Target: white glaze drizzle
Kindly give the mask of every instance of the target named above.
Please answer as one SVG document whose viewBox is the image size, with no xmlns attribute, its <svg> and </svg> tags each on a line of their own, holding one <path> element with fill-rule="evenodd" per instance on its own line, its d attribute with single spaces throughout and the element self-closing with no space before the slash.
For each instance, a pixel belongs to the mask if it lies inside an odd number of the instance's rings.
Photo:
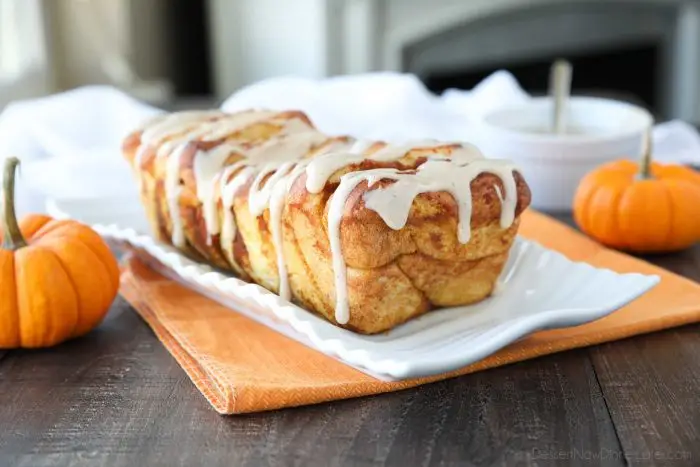
<svg viewBox="0 0 700 467">
<path fill-rule="evenodd" d="M 349 306 L 347 294 L 347 267 L 342 252 L 342 247 L 340 239 L 340 227 L 347 199 L 350 194 L 358 184 L 366 179 L 356 176 L 357 172 L 342 175 L 340 184 L 336 189 L 331 198 L 328 213 L 328 231 L 333 268 L 335 279 L 335 292 L 336 296 L 335 313 L 335 318 L 338 323 L 345 324 L 349 321 Z"/>
<path fill-rule="evenodd" d="M 247 157 L 226 168 L 220 178 L 221 187 L 219 191 L 224 213 L 223 225 L 220 240 L 222 249 L 227 253 L 230 249 L 236 234 L 235 218 L 233 212 L 233 201 L 237 192 L 250 178 L 254 177 L 248 192 L 249 209 L 254 216 L 262 215 L 266 209 L 270 208 L 270 226 L 277 259 L 280 282 L 279 287 L 281 295 L 288 298 L 290 296 L 282 243 L 281 217 L 284 206 L 284 197 L 290 176 L 298 166 L 297 162 L 309 153 L 313 147 L 327 140 L 326 136 L 314 130 L 300 120 L 291 120 L 280 133 L 259 146 L 246 151 L 236 148 Z M 216 198 L 211 196 L 205 200 L 212 218 L 216 218 Z M 213 187 L 218 176 L 214 175 L 210 178 L 203 178 L 197 182 Z M 207 228 L 210 233 L 214 233 L 215 223 L 211 222 Z M 237 170 L 241 171 L 229 181 L 230 175 Z M 232 251 L 228 258 L 234 262 Z M 207 194 L 215 191 L 204 189 Z"/>
<path fill-rule="evenodd" d="M 142 132 L 152 127 L 166 119 L 171 117 L 172 114 L 162 112 L 142 120 L 141 124 L 133 131 L 138 132 Z"/>
<path fill-rule="evenodd" d="M 142 169 L 143 159 L 149 147 L 147 144 L 140 144 L 136 150 L 133 166 L 136 178 L 136 182 L 139 190 L 139 194 L 143 192 L 143 178 Z"/>
<path fill-rule="evenodd" d="M 354 154 L 360 154 L 364 153 L 368 149 L 375 143 L 375 141 L 369 140 L 359 139 L 352 144 L 348 150 L 349 153 Z"/>
<path fill-rule="evenodd" d="M 341 177 L 341 183 L 334 193 L 328 210 L 328 232 L 334 272 L 336 297 L 335 314 L 336 321 L 341 324 L 346 324 L 349 319 L 349 308 L 347 292 L 347 269 L 342 252 L 340 233 L 340 227 L 347 198 L 357 185 L 366 181 L 370 187 L 382 179 L 394 180 L 394 183 L 386 187 L 365 192 L 363 199 L 366 207 L 375 211 L 390 228 L 397 230 L 405 227 L 414 200 L 419 194 L 429 192 L 448 192 L 453 196 L 458 206 L 458 239 L 463 245 L 469 241 L 471 234 L 470 228 L 472 205 L 471 182 L 484 172 L 498 176 L 503 182 L 505 192 L 502 203 L 500 222 L 501 229 L 509 227 L 513 223 L 517 199 L 517 189 L 513 172 L 515 168 L 510 162 L 506 161 L 477 158 L 470 159 L 464 154 L 456 159 L 430 159 L 413 171 L 404 172 L 394 169 L 387 168 L 348 173 Z"/>
<path fill-rule="evenodd" d="M 249 111 L 229 115 L 228 118 L 223 119 L 213 126 L 205 138 L 202 139 L 205 141 L 214 141 L 222 139 L 247 127 L 270 118 L 276 114 L 276 112 L 266 111 Z"/>
<path fill-rule="evenodd" d="M 421 149 L 428 149 L 440 146 L 445 146 L 445 143 L 441 143 L 431 140 L 422 140 L 398 146 L 387 145 L 367 156 L 362 154 L 374 143 L 360 140 L 351 146 L 350 150 L 344 153 L 334 152 L 315 157 L 306 170 L 306 189 L 311 193 L 318 193 L 323 190 L 329 178 L 339 170 L 347 166 L 360 163 L 365 160 L 370 160 L 382 162 L 386 162 L 400 159 L 412 150 Z M 429 154 L 425 157 L 438 158 L 445 158 L 450 156 L 439 154 Z"/>
<path fill-rule="evenodd" d="M 201 128 L 201 125 L 208 119 L 226 115 L 218 111 L 193 111 L 189 112 L 184 112 L 174 113 L 150 126 L 143 131 L 141 135 L 141 144 L 148 144 L 156 146 L 175 135 L 181 134 L 193 129 Z"/>
<path fill-rule="evenodd" d="M 494 184 L 493 187 L 499 200 L 501 204 L 502 207 L 505 199 L 501 189 L 498 184 Z"/>
<path fill-rule="evenodd" d="M 326 136 L 316 131 L 309 131 L 308 126 L 305 131 L 292 134 L 285 134 L 263 146 L 257 151 L 252 151 L 249 157 L 252 163 L 262 165 L 250 189 L 249 198 L 249 208 L 252 214 L 256 216 L 260 215 L 268 208 L 271 194 L 276 184 L 284 179 L 290 172 L 295 164 L 310 152 L 312 148 L 326 140 Z M 271 174 L 270 178 L 263 184 L 263 180 Z"/>
<path fill-rule="evenodd" d="M 390 228 L 398 230 L 405 226 L 414 198 L 422 193 L 443 191 L 451 194 L 458 206 L 459 217 L 458 224 L 458 240 L 464 244 L 470 240 L 471 232 L 470 228 L 472 205 L 471 182 L 481 174 L 488 173 L 495 175 L 503 180 L 505 194 L 502 203 L 500 222 L 501 228 L 507 228 L 512 224 L 517 200 L 517 189 L 513 175 L 514 165 L 508 161 L 489 159 L 479 159 L 468 162 L 459 162 L 447 160 L 429 160 L 423 164 L 413 173 L 400 172 L 393 169 L 386 169 L 380 175 L 384 178 L 395 180 L 393 184 L 386 187 L 366 192 L 364 196 L 365 207 L 376 211 Z"/>
<path fill-rule="evenodd" d="M 226 168 L 221 178 L 220 193 L 222 203 L 223 215 L 220 239 L 221 247 L 223 251 L 228 252 L 232 246 L 235 239 L 237 228 L 233 210 L 234 200 L 238 192 L 247 182 L 254 173 L 254 168 L 244 165 L 245 161 L 239 161 Z M 231 174 L 237 171 L 240 171 L 229 181 L 227 181 Z M 234 257 L 231 249 L 230 260 L 234 262 Z"/>
<path fill-rule="evenodd" d="M 439 146 L 443 146 L 447 143 L 429 139 L 424 139 L 422 140 L 417 140 L 404 143 L 400 145 L 396 145 L 388 144 L 376 151 L 370 156 L 373 160 L 386 161 L 395 160 L 405 156 L 409 151 L 422 148 L 431 148 Z"/>
<path fill-rule="evenodd" d="M 359 163 L 366 159 L 366 156 L 356 154 L 348 153 L 344 155 L 336 153 L 328 153 L 315 157 L 311 163 L 306 168 L 306 189 L 311 193 L 318 193 L 322 191 L 330 177 L 339 170 L 346 166 Z"/>
<path fill-rule="evenodd" d="M 291 294 L 285 256 L 283 246 L 282 216 L 285 204 L 285 197 L 288 191 L 286 180 L 282 179 L 274 185 L 271 195 L 269 209 L 271 230 L 273 243 L 275 250 L 279 281 L 278 293 L 283 299 L 288 300 L 291 298 Z"/>
<path fill-rule="evenodd" d="M 158 146 L 157 157 L 167 157 L 166 166 L 166 195 L 171 218 L 178 218 L 178 221 L 173 220 L 173 243 L 177 246 L 184 245 L 183 223 L 179 220 L 179 205 L 174 200 L 179 199 L 179 176 L 180 158 L 188 143 L 196 140 L 209 141 L 216 141 L 260 121 L 272 117 L 276 112 L 244 112 L 236 114 L 225 114 L 217 111 L 193 112 L 176 113 L 155 121 L 151 126 L 144 129 L 141 135 L 141 143 L 136 154 L 142 156 L 148 146 Z M 195 154 L 193 162 L 196 182 L 197 198 L 202 202 L 205 221 L 208 233 L 218 233 L 219 228 L 213 188 L 217 173 L 222 167 L 229 154 L 239 148 L 223 143 L 210 151 L 199 151 Z M 299 119 L 284 121 L 285 128 Z M 137 182 L 142 183 L 140 177 Z"/>
<path fill-rule="evenodd" d="M 252 184 L 250 189 L 248 198 L 250 212 L 255 216 L 261 216 L 265 210 L 269 205 L 270 198 L 275 185 L 282 180 L 289 172 L 293 168 L 294 162 L 285 162 L 281 164 L 275 163 L 267 164 L 259 171 Z M 269 177 L 263 185 L 263 180 Z"/>
<path fill-rule="evenodd" d="M 295 147 L 289 147 L 289 142 L 297 142 L 292 138 L 285 138 L 285 144 L 270 144 L 278 140 L 273 138 L 257 149 L 247 150 L 237 145 L 225 142 L 208 151 L 198 151 L 194 157 L 194 168 L 197 196 L 198 200 L 202 203 L 208 242 L 212 236 L 218 234 L 220 229 L 218 216 L 216 210 L 216 201 L 214 186 L 216 180 L 225 162 L 232 153 L 236 152 L 244 156 L 249 160 L 248 165 L 255 159 L 274 160 L 281 159 L 280 154 L 284 154 L 286 150 L 294 151 Z M 201 136 L 203 141 L 216 141 L 243 128 L 272 116 L 274 112 L 247 112 L 235 115 L 239 118 L 226 119 L 217 123 L 210 128 L 206 128 L 195 135 L 189 134 L 189 138 Z M 297 118 L 286 124 L 281 134 L 286 136 L 289 132 L 299 127 L 292 122 L 300 122 Z M 304 129 L 308 130 L 308 126 L 304 125 Z"/>
<path fill-rule="evenodd" d="M 273 153 L 272 161 L 267 163 L 258 174 L 251 187 L 249 194 L 249 207 L 253 215 L 260 215 L 269 207 L 271 235 L 276 256 L 279 283 L 278 292 L 281 297 L 288 300 L 291 298 L 291 294 L 283 246 L 282 218 L 285 202 L 285 197 L 293 179 L 299 171 L 293 170 L 299 165 L 306 165 L 298 162 L 310 152 L 313 147 L 325 141 L 327 137 L 319 133 L 306 131 L 286 138 Z M 275 172 L 267 180 L 263 188 L 260 188 L 260 184 L 271 172 Z M 270 155 L 264 159 L 269 160 Z"/>
<path fill-rule="evenodd" d="M 192 111 L 173 114 L 159 115 L 149 120 L 140 128 L 141 132 L 139 145 L 136 150 L 133 165 L 137 173 L 136 181 L 140 191 L 144 188 L 142 187 L 143 179 L 141 172 L 144 158 L 150 147 L 157 147 L 157 155 L 170 154 L 174 148 L 175 142 L 165 141 L 173 136 L 191 129 L 195 128 L 201 124 L 203 119 L 210 118 L 217 115 L 224 115 L 219 112 L 205 111 Z"/>
<path fill-rule="evenodd" d="M 141 143 L 138 147 L 135 154 L 134 165 L 138 173 L 142 167 L 144 157 L 148 151 L 150 145 Z"/>
<path fill-rule="evenodd" d="M 207 238 L 210 239 L 212 235 L 218 234 L 220 229 L 218 216 L 216 210 L 216 202 L 214 186 L 217 178 L 224 164 L 231 154 L 235 152 L 242 152 L 244 149 L 228 144 L 221 144 L 209 151 L 198 151 L 195 155 L 193 165 L 193 170 L 195 178 L 195 185 L 197 198 L 201 201 L 206 228 L 208 234 Z"/>
<path fill-rule="evenodd" d="M 175 149 L 168 159 L 166 167 L 165 185 L 164 186 L 172 229 L 171 238 L 173 245 L 180 247 L 184 246 L 185 240 L 183 227 L 180 212 L 179 199 L 181 191 L 180 176 L 180 165 L 181 157 L 187 147 L 187 143 L 183 143 Z"/>
<path fill-rule="evenodd" d="M 363 155 L 375 142 L 364 140 L 332 144 L 305 160 L 312 148 L 329 139 L 298 119 L 285 121 L 283 131 L 258 146 L 248 149 L 225 142 L 208 151 L 197 151 L 194 160 L 197 196 L 202 203 L 207 231 L 211 234 L 221 233 L 221 246 L 226 252 L 232 246 L 236 233 L 233 203 L 237 192 L 254 176 L 248 195 L 249 210 L 254 216 L 262 215 L 266 209 L 270 209 L 270 227 L 277 258 L 280 296 L 288 300 L 291 296 L 283 245 L 282 217 L 287 193 L 294 182 L 302 173 L 306 173 L 306 189 L 312 193 L 319 193 L 333 174 L 344 167 L 367 160 L 388 161 L 401 159 L 413 150 L 447 146 L 453 143 L 422 140 L 400 145 L 386 145 L 369 155 Z M 423 154 L 427 161 L 414 170 L 408 171 L 386 168 L 347 173 L 341 177 L 340 184 L 331 197 L 328 214 L 328 231 L 335 281 L 336 304 L 335 315 L 337 323 L 346 324 L 350 319 L 347 286 L 347 269 L 342 252 L 340 229 L 348 196 L 359 184 L 366 181 L 370 187 L 382 179 L 394 180 L 391 185 L 365 192 L 363 199 L 366 207 L 375 211 L 391 229 L 405 228 L 414 199 L 421 193 L 442 191 L 450 193 L 458 206 L 458 239 L 463 244 L 469 242 L 472 202 L 470 183 L 482 173 L 490 173 L 501 178 L 504 189 L 494 186 L 501 205 L 500 226 L 505 229 L 513 223 L 517 201 L 517 191 L 512 164 L 506 161 L 484 159 L 474 146 L 463 145 L 449 154 Z M 165 188 L 173 227 L 173 245 L 183 246 L 184 239 L 178 201 L 181 189 L 179 177 L 180 160 L 188 142 L 200 138 L 204 141 L 220 140 L 246 126 L 273 116 L 275 112 L 244 112 L 233 116 L 212 112 L 197 112 L 159 120 L 142 133 L 142 144 L 136 157 L 139 163 L 146 145 L 162 143 L 157 156 L 167 155 Z M 227 158 L 235 151 L 246 157 L 227 167 L 223 167 Z M 223 226 L 219 224 L 216 208 L 217 195 L 223 202 Z M 213 189 L 219 179 L 218 193 Z M 344 146 L 344 152 L 337 152 L 340 145 Z M 212 121 L 213 116 L 221 116 L 220 120 Z"/>
<path fill-rule="evenodd" d="M 291 292 L 286 262 L 283 245 L 282 217 L 284 210 L 286 196 L 294 182 L 305 170 L 312 159 L 300 160 L 284 177 L 276 181 L 272 191 L 269 204 L 270 220 L 273 244 L 275 248 L 279 282 L 279 295 L 288 301 L 291 297 Z M 318 157 L 329 151 L 347 144 L 342 142 L 334 142 L 327 146 L 318 150 L 314 155 Z"/>
</svg>

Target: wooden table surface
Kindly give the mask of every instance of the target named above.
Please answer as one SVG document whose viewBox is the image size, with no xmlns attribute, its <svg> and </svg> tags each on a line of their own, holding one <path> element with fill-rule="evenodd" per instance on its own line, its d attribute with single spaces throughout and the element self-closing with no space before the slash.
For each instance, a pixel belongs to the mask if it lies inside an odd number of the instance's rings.
<svg viewBox="0 0 700 467">
<path fill-rule="evenodd" d="M 104 466 L 355 465 L 437 466 L 444 465 L 602 465 L 606 466 L 641 465 L 700 466 L 700 325 L 693 325 L 583 349 L 565 352 L 395 393 L 253 415 L 223 417 L 217 415 L 135 312 L 120 297 L 105 322 L 94 334 L 50 350 L 0 352 L 0 466 Z M 700 245 L 686 252 L 651 258 L 658 265 L 700 281 Z"/>
</svg>

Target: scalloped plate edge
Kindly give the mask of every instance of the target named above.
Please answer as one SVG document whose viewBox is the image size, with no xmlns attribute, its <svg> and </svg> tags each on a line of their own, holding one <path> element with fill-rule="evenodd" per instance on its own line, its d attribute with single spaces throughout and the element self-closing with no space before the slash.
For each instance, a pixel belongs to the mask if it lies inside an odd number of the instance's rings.
<svg viewBox="0 0 700 467">
<path fill-rule="evenodd" d="M 227 276 L 185 257 L 171 247 L 156 242 L 151 236 L 139 233 L 133 229 L 120 227 L 114 224 L 107 225 L 95 224 L 93 228 L 103 237 L 127 243 L 133 247 L 143 250 L 161 265 L 160 271 L 229 308 L 234 308 L 249 317 L 279 332 L 376 378 L 391 381 L 435 375 L 459 369 L 482 359 L 510 344 L 534 332 L 547 328 L 575 326 L 599 319 L 613 312 L 642 295 L 659 282 L 659 277 L 635 274 L 639 279 L 636 283 L 636 287 L 618 301 L 600 309 L 567 310 L 567 316 L 554 312 L 527 315 L 502 324 L 503 329 L 492 339 L 466 352 L 433 361 L 413 363 L 409 360 L 389 359 L 356 349 L 349 349 L 343 341 L 341 332 L 337 338 L 323 339 L 317 331 L 316 327 L 321 319 L 260 286 Z M 250 310 L 244 310 L 240 307 L 250 301 L 271 311 L 276 319 L 269 319 Z M 549 250 L 531 240 L 522 240 L 564 258 L 568 263 L 577 264 L 555 251 Z M 236 304 L 232 305 L 230 298 L 235 300 Z"/>
</svg>

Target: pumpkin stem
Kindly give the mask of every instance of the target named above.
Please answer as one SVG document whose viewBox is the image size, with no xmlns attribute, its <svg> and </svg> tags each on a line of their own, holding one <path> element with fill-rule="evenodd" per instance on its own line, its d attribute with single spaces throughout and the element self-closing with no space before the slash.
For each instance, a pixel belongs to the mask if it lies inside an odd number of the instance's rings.
<svg viewBox="0 0 700 467">
<path fill-rule="evenodd" d="M 642 159 L 640 165 L 640 172 L 639 177 L 642 179 L 647 179 L 652 178 L 651 170 L 652 154 L 652 129 L 650 126 L 644 134 Z"/>
<path fill-rule="evenodd" d="M 2 215 L 0 220 L 3 234 L 4 233 L 1 248 L 13 251 L 28 245 L 23 236 L 19 227 L 16 215 L 14 203 L 15 179 L 17 168 L 20 164 L 20 160 L 15 157 L 11 157 L 5 161 L 3 178 L 2 183 Z"/>
</svg>

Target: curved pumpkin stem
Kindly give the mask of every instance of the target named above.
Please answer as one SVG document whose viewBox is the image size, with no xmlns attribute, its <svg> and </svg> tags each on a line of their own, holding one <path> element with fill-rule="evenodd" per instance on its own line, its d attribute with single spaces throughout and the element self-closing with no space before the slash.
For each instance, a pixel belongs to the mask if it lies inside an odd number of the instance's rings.
<svg viewBox="0 0 700 467">
<path fill-rule="evenodd" d="M 17 220 L 14 203 L 15 179 L 17 168 L 20 164 L 19 158 L 11 157 L 5 161 L 2 185 L 2 210 L 1 223 L 3 235 L 3 241 L 1 247 L 4 249 L 14 251 L 28 245 L 22 234 Z"/>
<path fill-rule="evenodd" d="M 642 179 L 647 179 L 652 178 L 651 168 L 652 156 L 652 129 L 651 127 L 644 133 L 643 150 L 642 159 L 640 165 L 640 172 L 639 177 Z"/>
</svg>

